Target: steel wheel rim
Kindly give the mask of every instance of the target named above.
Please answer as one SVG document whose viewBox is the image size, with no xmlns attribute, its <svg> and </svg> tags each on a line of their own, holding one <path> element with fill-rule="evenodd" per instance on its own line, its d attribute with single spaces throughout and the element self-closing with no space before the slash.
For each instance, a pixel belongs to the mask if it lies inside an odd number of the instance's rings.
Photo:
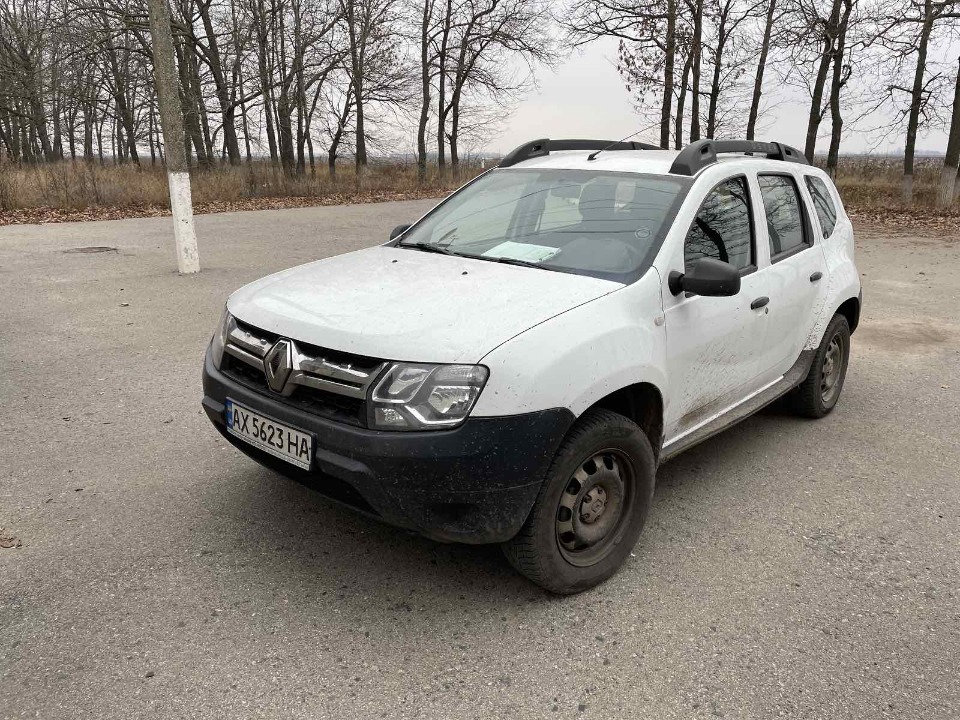
<svg viewBox="0 0 960 720">
<path fill-rule="evenodd" d="M 840 333 L 836 333 L 831 339 L 824 357 L 821 371 L 820 388 L 821 399 L 825 406 L 834 402 L 839 392 L 841 375 L 843 370 L 845 353 L 845 342 Z"/>
<path fill-rule="evenodd" d="M 635 498 L 635 472 L 632 463 L 621 451 L 605 449 L 594 453 L 580 463 L 569 479 L 560 496 L 555 517 L 555 528 L 558 549 L 565 560 L 573 565 L 583 567 L 593 565 L 608 555 L 616 546 L 627 526 Z"/>
</svg>

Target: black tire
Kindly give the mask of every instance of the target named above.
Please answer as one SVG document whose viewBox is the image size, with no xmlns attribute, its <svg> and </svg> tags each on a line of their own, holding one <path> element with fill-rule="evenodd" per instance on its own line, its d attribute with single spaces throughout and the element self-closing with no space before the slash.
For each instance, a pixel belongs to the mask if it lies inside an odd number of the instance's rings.
<svg viewBox="0 0 960 720">
<path fill-rule="evenodd" d="M 654 491 L 656 466 L 654 453 L 647 437 L 637 425 L 623 416 L 608 410 L 589 410 L 577 421 L 559 448 L 528 519 L 518 534 L 502 546 L 508 560 L 514 568 L 538 585 L 556 594 L 572 594 L 591 588 L 612 576 L 629 555 L 643 529 Z"/>
<path fill-rule="evenodd" d="M 792 396 L 793 410 L 800 415 L 811 418 L 821 418 L 830 413 L 836 405 L 842 390 L 850 354 L 850 331 L 847 319 L 839 314 L 834 316 L 828 326 L 806 377 Z"/>
</svg>

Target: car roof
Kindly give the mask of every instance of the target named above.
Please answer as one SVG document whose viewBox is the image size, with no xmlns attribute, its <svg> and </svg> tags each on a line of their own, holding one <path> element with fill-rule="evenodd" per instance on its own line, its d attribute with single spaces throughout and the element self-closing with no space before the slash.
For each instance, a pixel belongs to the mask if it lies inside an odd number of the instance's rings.
<svg viewBox="0 0 960 720">
<path fill-rule="evenodd" d="M 643 174 L 666 175 L 679 179 L 684 178 L 690 179 L 690 176 L 672 174 L 670 171 L 674 161 L 680 153 L 674 150 L 612 150 L 598 154 L 593 161 L 587 159 L 591 152 L 587 151 L 555 151 L 547 155 L 524 160 L 504 170 L 527 169 L 550 169 L 625 172 Z M 819 175 L 823 174 L 814 166 L 801 166 L 797 164 L 740 154 L 719 156 L 711 167 L 749 164 L 752 169 L 773 172 L 782 172 L 802 167 L 805 173 Z M 692 177 L 704 173 L 705 168 Z"/>
<path fill-rule="evenodd" d="M 520 169 L 541 168 L 619 172 L 662 174 L 668 174 L 671 166 L 678 154 L 678 151 L 662 150 L 613 150 L 606 152 L 602 152 L 592 160 L 587 159 L 591 152 L 587 151 L 556 151 L 544 156 L 531 158 L 520 162 L 509 169 Z"/>
<path fill-rule="evenodd" d="M 771 172 L 790 172 L 789 166 L 805 165 L 816 175 L 823 174 L 811 165 L 798 149 L 779 142 L 761 142 L 750 140 L 724 140 L 702 139 L 677 150 L 665 149 L 639 142 L 574 139 L 541 139 L 528 142 L 518 147 L 501 160 L 499 168 L 535 168 L 638 173 L 695 179 L 710 168 L 725 168 L 721 172 L 742 172 L 748 170 Z M 716 177 L 718 173 L 709 172 L 710 177 Z"/>
</svg>

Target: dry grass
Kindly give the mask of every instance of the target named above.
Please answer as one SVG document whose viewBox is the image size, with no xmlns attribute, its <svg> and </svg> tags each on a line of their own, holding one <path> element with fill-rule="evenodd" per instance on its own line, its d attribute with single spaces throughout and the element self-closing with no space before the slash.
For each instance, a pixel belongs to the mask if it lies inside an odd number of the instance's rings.
<svg viewBox="0 0 960 720">
<path fill-rule="evenodd" d="M 370 166 L 360 183 L 352 165 L 338 166 L 336 176 L 331 177 L 326 166 L 300 176 L 288 176 L 267 162 L 256 162 L 236 167 L 226 166 L 193 174 L 192 193 L 197 208 L 225 206 L 234 208 L 250 201 L 254 206 L 262 204 L 256 201 L 289 199 L 293 205 L 309 204 L 311 199 L 322 205 L 331 200 L 375 200 L 383 197 L 439 195 L 453 189 L 480 172 L 480 167 L 462 164 L 457 173 L 447 173 L 441 178 L 436 168 L 431 168 L 425 183 L 417 183 L 416 168 L 413 164 L 379 164 Z M 68 162 L 30 166 L 0 165 L 0 224 L 4 223 L 4 216 L 22 215 L 24 211 L 49 211 L 56 216 L 71 211 L 89 213 L 98 208 L 105 210 L 129 210 L 131 215 L 165 207 L 169 203 L 166 176 L 161 166 L 105 165 Z"/>
<path fill-rule="evenodd" d="M 300 177 L 289 177 L 267 162 L 260 161 L 236 167 L 226 166 L 193 174 L 193 195 L 197 212 L 317 205 L 442 196 L 482 171 L 477 165 L 462 165 L 456 175 L 440 176 L 436 167 L 430 168 L 426 182 L 418 185 L 414 164 L 382 163 L 371 165 L 360 184 L 351 164 L 339 165 L 335 178 L 330 176 L 325 165 Z M 168 201 L 166 175 L 160 166 L 105 165 L 67 162 L 46 165 L 18 166 L 0 163 L 0 224 L 165 214 Z M 941 160 L 918 159 L 914 181 L 915 203 L 906 207 L 900 200 L 901 161 L 895 158 L 842 157 L 836 183 L 850 212 L 856 216 L 903 217 L 941 219 L 960 217 L 960 204 L 944 211 L 935 210 L 934 203 Z"/>
<path fill-rule="evenodd" d="M 935 203 L 942 164 L 942 158 L 919 158 L 915 161 L 913 191 L 915 200 L 911 206 L 905 205 L 901 199 L 902 159 L 877 157 L 847 157 L 841 159 L 835 181 L 846 206 L 861 212 L 875 210 L 886 212 L 915 212 L 925 214 L 936 213 Z M 944 214 L 960 214 L 960 207 L 956 203 Z"/>
</svg>

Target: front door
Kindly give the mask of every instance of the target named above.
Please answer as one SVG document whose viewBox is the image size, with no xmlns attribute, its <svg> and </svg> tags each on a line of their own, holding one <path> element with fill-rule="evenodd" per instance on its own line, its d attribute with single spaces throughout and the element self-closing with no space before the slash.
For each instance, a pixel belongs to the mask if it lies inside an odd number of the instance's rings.
<svg viewBox="0 0 960 720">
<path fill-rule="evenodd" d="M 667 286 L 668 271 L 660 273 L 664 279 L 662 293 L 667 339 L 667 369 L 672 392 L 665 414 L 665 433 L 668 442 L 690 431 L 758 389 L 758 356 L 763 345 L 767 313 L 762 299 L 769 296 L 767 275 L 757 269 L 756 246 L 748 182 L 745 176 L 736 176 L 719 183 L 706 195 L 686 236 L 683 251 L 684 268 L 700 257 L 710 257 L 735 265 L 741 272 L 741 291 L 733 297 L 709 297 L 681 294 L 674 297 Z"/>
</svg>

